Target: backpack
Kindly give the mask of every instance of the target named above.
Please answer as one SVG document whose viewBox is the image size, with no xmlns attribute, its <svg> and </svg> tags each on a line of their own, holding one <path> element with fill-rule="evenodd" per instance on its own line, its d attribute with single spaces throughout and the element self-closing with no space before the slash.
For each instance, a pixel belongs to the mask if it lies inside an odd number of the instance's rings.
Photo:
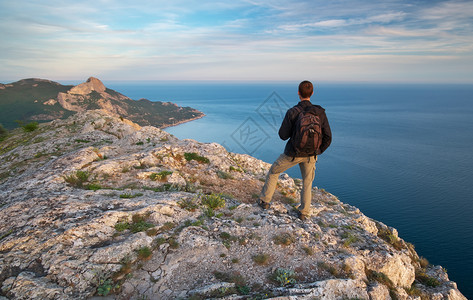
<svg viewBox="0 0 473 300">
<path fill-rule="evenodd" d="M 320 117 L 316 115 L 315 111 L 311 109 L 311 105 L 304 110 L 301 108 L 296 106 L 296 108 L 299 112 L 295 124 L 295 129 L 293 133 L 292 140 L 293 145 L 296 152 L 296 156 L 309 156 L 316 155 L 316 152 L 320 146 L 322 141 L 321 122 Z"/>
</svg>

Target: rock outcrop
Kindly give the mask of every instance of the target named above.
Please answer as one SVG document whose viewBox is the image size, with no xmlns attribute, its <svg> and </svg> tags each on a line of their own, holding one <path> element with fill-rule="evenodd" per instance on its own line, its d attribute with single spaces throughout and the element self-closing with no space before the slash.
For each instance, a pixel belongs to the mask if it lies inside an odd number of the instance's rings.
<svg viewBox="0 0 473 300">
<path fill-rule="evenodd" d="M 271 210 L 263 210 L 255 203 L 269 165 L 248 155 L 229 153 L 220 144 L 205 144 L 192 140 L 179 140 L 158 128 L 138 125 L 102 110 L 78 113 L 66 119 L 43 124 L 35 131 L 26 133 L 18 131 L 0 144 L 0 269 L 1 296 L 11 299 L 82 299 L 107 295 L 115 299 L 266 299 L 465 299 L 442 267 L 430 265 L 416 254 L 413 246 L 399 238 L 396 230 L 363 215 L 357 208 L 343 203 L 333 195 L 321 189 L 313 189 L 312 215 L 307 222 L 299 221 L 294 210 L 301 188 L 299 180 L 282 173 Z M 92 79 L 92 84 L 79 90 L 101 89 Z"/>
<path fill-rule="evenodd" d="M 47 80 L 37 79 L 26 79 L 7 85 L 0 85 L 0 119 L 5 127 L 11 129 L 17 127 L 16 119 L 26 122 L 31 121 L 48 121 L 61 118 L 66 118 L 75 113 L 89 110 L 102 109 L 113 115 L 128 119 L 143 126 L 150 125 L 162 128 L 203 117 L 204 113 L 189 107 L 182 107 L 168 102 L 150 101 L 146 99 L 134 100 L 120 93 L 108 88 L 97 78 L 90 77 L 87 81 L 76 86 L 64 86 L 58 83 Z"/>
</svg>

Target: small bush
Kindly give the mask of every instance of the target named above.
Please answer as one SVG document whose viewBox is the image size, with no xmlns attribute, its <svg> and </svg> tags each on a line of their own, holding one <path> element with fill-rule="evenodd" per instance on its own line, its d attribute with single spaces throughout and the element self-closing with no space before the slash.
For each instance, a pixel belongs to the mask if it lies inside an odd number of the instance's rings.
<svg viewBox="0 0 473 300">
<path fill-rule="evenodd" d="M 416 280 L 417 280 L 421 283 L 426 286 L 433 287 L 437 287 L 441 284 L 439 280 L 426 274 L 423 270 L 416 270 L 415 275 Z"/>
<path fill-rule="evenodd" d="M 234 242 L 238 241 L 238 237 L 236 236 L 234 236 L 226 232 L 222 232 L 221 234 L 220 232 L 220 238 L 224 241 L 230 242 Z"/>
<path fill-rule="evenodd" d="M 160 228 L 160 232 L 166 232 L 171 230 L 175 228 L 176 226 L 177 225 L 172 222 L 165 222 Z"/>
<path fill-rule="evenodd" d="M 413 283 L 412 286 L 409 288 L 405 288 L 405 290 L 409 296 L 421 296 L 422 294 L 422 293 Z"/>
<path fill-rule="evenodd" d="M 226 172 L 219 170 L 217 172 L 217 176 L 222 179 L 233 179 L 233 176 L 230 174 Z"/>
<path fill-rule="evenodd" d="M 302 248 L 302 249 L 306 254 L 310 256 L 314 254 L 314 250 L 310 247 L 309 246 L 305 246 L 303 247 Z"/>
<path fill-rule="evenodd" d="M 125 193 L 120 195 L 119 196 L 119 197 L 125 199 L 129 199 L 139 197 L 144 195 L 141 193 L 132 194 L 130 193 Z"/>
<path fill-rule="evenodd" d="M 179 244 L 175 239 L 171 238 L 171 240 L 170 238 L 168 242 L 170 247 L 170 248 L 175 249 L 179 248 Z"/>
<path fill-rule="evenodd" d="M 393 246 L 396 250 L 400 250 L 403 249 L 403 244 L 401 240 L 399 238 L 392 234 L 392 232 L 388 229 L 384 228 L 380 228 L 378 232 L 378 236 L 389 244 Z"/>
<path fill-rule="evenodd" d="M 214 274 L 215 278 L 221 281 L 234 283 L 237 293 L 241 295 L 247 295 L 250 293 L 250 289 L 247 285 L 246 280 L 241 274 L 237 272 L 229 273 L 225 273 L 217 271 L 216 271 L 212 274 Z"/>
<path fill-rule="evenodd" d="M 87 182 L 90 175 L 90 173 L 86 171 L 77 170 L 76 172 L 71 174 L 64 177 L 64 180 L 72 186 L 75 187 L 82 188 L 84 183 Z"/>
<path fill-rule="evenodd" d="M 33 122 L 23 125 L 20 126 L 23 128 L 24 132 L 32 132 L 39 128 L 39 123 L 37 122 Z"/>
<path fill-rule="evenodd" d="M 368 279 L 371 281 L 376 281 L 387 286 L 388 288 L 392 289 L 394 286 L 393 282 L 389 279 L 387 275 L 381 272 L 377 272 L 373 270 L 367 270 L 366 274 L 367 274 Z"/>
<path fill-rule="evenodd" d="M 225 207 L 226 202 L 224 198 L 223 198 L 221 194 L 212 194 L 208 195 L 204 195 L 201 200 L 203 205 L 204 205 L 211 209 L 217 209 Z"/>
<path fill-rule="evenodd" d="M 427 265 L 428 267 L 430 263 L 429 262 L 426 258 L 422 257 L 419 258 L 419 263 L 422 269 L 423 267 L 423 269 L 427 268 Z"/>
<path fill-rule="evenodd" d="M 119 285 L 114 285 L 113 281 L 110 278 L 100 282 L 99 286 L 97 288 L 97 294 L 100 296 L 106 296 L 112 292 L 112 290 L 119 287 Z"/>
<path fill-rule="evenodd" d="M 334 264 L 330 263 L 322 262 L 318 262 L 317 264 L 319 268 L 320 268 L 327 271 L 332 275 L 335 277 L 339 277 L 340 273 L 338 269 Z"/>
<path fill-rule="evenodd" d="M 295 236 L 290 233 L 286 232 L 275 236 L 273 237 L 273 241 L 276 243 L 274 244 L 286 246 L 290 245 L 296 241 L 296 240 Z"/>
<path fill-rule="evenodd" d="M 147 259 L 151 258 L 152 252 L 150 248 L 146 246 L 145 246 L 143 247 L 142 247 L 137 250 L 138 255 L 138 259 L 139 258 L 143 260 L 149 260 Z"/>
<path fill-rule="evenodd" d="M 154 227 L 155 227 L 155 225 L 147 222 L 145 221 L 140 221 L 135 223 L 130 224 L 130 231 L 133 233 L 142 232 Z"/>
<path fill-rule="evenodd" d="M 115 272 L 112 277 L 115 281 L 122 279 L 123 277 L 132 272 L 132 262 L 129 257 L 130 256 L 125 256 L 120 262 L 121 266 L 119 271 Z"/>
<path fill-rule="evenodd" d="M 121 221 L 117 223 L 114 227 L 118 232 L 122 232 L 126 230 L 130 230 L 133 233 L 141 232 L 146 231 L 151 228 L 155 227 L 155 225 L 150 223 L 146 222 L 146 217 L 140 214 L 136 214 L 132 216 L 132 221 L 131 223 L 125 220 L 126 221 Z"/>
<path fill-rule="evenodd" d="M 94 183 L 90 183 L 92 184 L 88 184 L 86 188 L 89 190 L 98 191 L 96 190 L 102 189 L 102 186 L 100 184 Z"/>
<path fill-rule="evenodd" d="M 188 161 L 194 160 L 200 163 L 208 163 L 210 162 L 208 158 L 201 156 L 200 156 L 196 153 L 189 153 L 185 152 L 184 155 L 185 159 Z"/>
<path fill-rule="evenodd" d="M 187 198 L 182 200 L 181 200 L 176 203 L 180 206 L 179 207 L 188 211 L 194 212 L 199 206 L 195 201 L 196 200 L 192 199 Z"/>
<path fill-rule="evenodd" d="M 269 255 L 264 253 L 261 253 L 254 256 L 253 255 L 253 260 L 256 264 L 261 265 L 266 265 L 269 261 L 270 256 Z"/>
<path fill-rule="evenodd" d="M 151 228 L 147 230 L 146 229 L 146 234 L 151 237 L 152 236 L 156 236 L 158 233 L 159 232 L 157 228 L 153 227 L 154 228 Z"/>
<path fill-rule="evenodd" d="M 116 224 L 115 225 L 114 227 L 116 231 L 121 232 L 122 232 L 130 228 L 130 224 L 127 222 L 120 222 Z"/>
<path fill-rule="evenodd" d="M 231 171 L 240 172 L 240 173 L 244 171 L 241 169 L 236 167 L 230 166 L 229 169 Z"/>
<path fill-rule="evenodd" d="M 342 234 L 342 238 L 344 239 L 343 245 L 344 247 L 348 247 L 352 244 L 360 240 L 359 239 L 359 238 L 351 233 L 349 232 L 345 232 Z"/>
<path fill-rule="evenodd" d="M 164 181 L 168 178 L 166 177 L 170 175 L 174 172 L 165 170 L 158 173 L 152 173 L 149 178 L 154 181 L 161 180 L 159 181 Z"/>
<path fill-rule="evenodd" d="M 281 268 L 279 268 L 272 274 L 271 278 L 278 283 L 282 287 L 295 284 L 297 282 L 296 277 L 296 275 L 294 271 Z"/>
</svg>

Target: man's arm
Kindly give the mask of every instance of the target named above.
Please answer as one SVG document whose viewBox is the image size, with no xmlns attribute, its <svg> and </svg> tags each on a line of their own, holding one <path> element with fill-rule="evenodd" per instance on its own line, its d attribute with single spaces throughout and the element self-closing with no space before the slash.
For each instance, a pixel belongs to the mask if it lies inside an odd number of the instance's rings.
<svg viewBox="0 0 473 300">
<path fill-rule="evenodd" d="M 325 114 L 325 117 L 322 126 L 322 142 L 318 152 L 317 150 L 317 155 L 321 154 L 330 146 L 332 139 L 331 129 L 329 124 L 328 119 Z"/>
<path fill-rule="evenodd" d="M 290 110 L 289 109 L 286 113 L 286 114 L 279 130 L 279 135 L 282 140 L 286 140 L 292 136 L 292 122 L 290 118 L 290 113 L 289 115 Z"/>
</svg>

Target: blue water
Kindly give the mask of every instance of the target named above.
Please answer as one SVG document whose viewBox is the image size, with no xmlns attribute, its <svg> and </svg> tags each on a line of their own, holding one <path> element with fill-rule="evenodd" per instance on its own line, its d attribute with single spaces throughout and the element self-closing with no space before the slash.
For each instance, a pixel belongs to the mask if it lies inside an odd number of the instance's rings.
<svg viewBox="0 0 473 300">
<path fill-rule="evenodd" d="M 445 267 L 451 279 L 457 282 L 460 290 L 468 298 L 473 299 L 473 176 L 473 85 L 411 85 L 321 84 L 317 87 L 311 102 L 321 105 L 325 108 L 332 128 L 333 140 L 331 147 L 319 158 L 314 185 L 327 190 L 339 197 L 341 201 L 358 207 L 366 215 L 398 229 L 401 237 L 414 244 L 419 255 L 426 257 L 431 263 Z M 179 138 L 190 138 L 203 142 L 216 142 L 225 145 L 229 151 L 250 154 L 265 161 L 272 163 L 283 150 L 285 142 L 279 140 L 277 130 L 286 107 L 297 103 L 297 83 L 185 83 L 167 82 L 131 83 L 106 82 L 107 86 L 135 99 L 143 98 L 162 101 L 171 101 L 183 106 L 191 106 L 204 112 L 207 117 L 174 127 L 165 129 Z M 300 177 L 298 168 L 292 168 L 288 172 L 291 176 Z"/>
</svg>

